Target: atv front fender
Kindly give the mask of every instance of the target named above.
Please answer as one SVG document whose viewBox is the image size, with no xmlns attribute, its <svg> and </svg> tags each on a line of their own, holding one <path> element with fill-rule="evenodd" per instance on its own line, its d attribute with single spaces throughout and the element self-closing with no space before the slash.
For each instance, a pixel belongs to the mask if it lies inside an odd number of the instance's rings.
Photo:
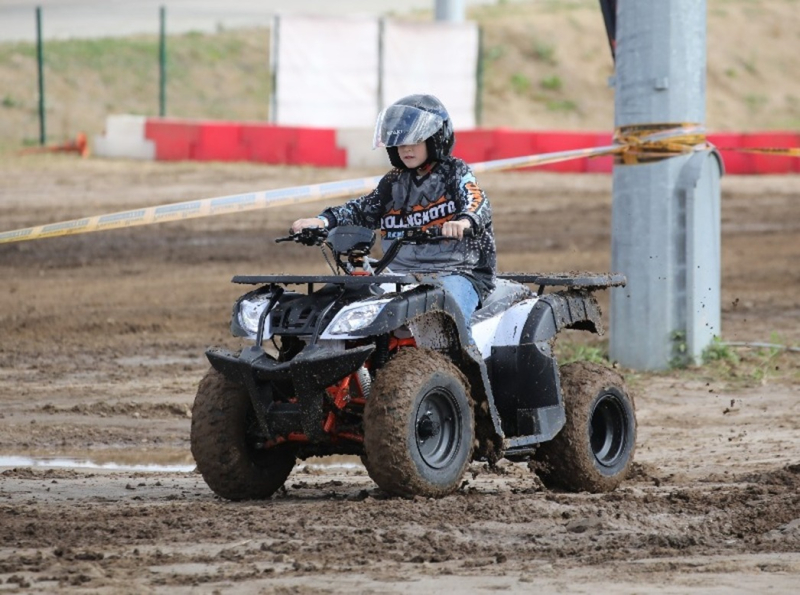
<svg viewBox="0 0 800 595">
<path fill-rule="evenodd" d="M 359 369 L 375 349 L 372 344 L 341 351 L 313 344 L 308 346 L 289 362 L 279 362 L 264 352 L 262 348 L 254 346 L 244 349 L 239 355 L 222 349 L 209 349 L 206 354 L 212 366 L 230 380 L 246 387 L 260 425 L 265 432 L 276 425 L 269 417 L 277 415 L 289 415 L 289 411 L 279 413 L 273 402 L 271 380 L 291 380 L 299 403 L 301 427 L 294 430 L 303 432 L 312 443 L 325 439 L 323 412 L 324 390 Z"/>
</svg>

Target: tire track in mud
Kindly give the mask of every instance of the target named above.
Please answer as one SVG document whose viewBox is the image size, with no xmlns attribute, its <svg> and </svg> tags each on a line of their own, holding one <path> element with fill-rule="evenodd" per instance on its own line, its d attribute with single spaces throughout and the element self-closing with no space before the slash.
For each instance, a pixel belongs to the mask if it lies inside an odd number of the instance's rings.
<svg viewBox="0 0 800 595">
<path fill-rule="evenodd" d="M 596 565 L 638 559 L 798 552 L 800 545 L 800 465 L 739 477 L 730 482 L 693 486 L 656 484 L 644 474 L 614 493 L 599 495 L 544 492 L 523 464 L 506 464 L 500 474 L 473 465 L 474 478 L 458 494 L 438 500 L 387 498 L 360 471 L 318 475 L 292 474 L 285 489 L 270 501 L 235 503 L 216 500 L 196 477 L 134 474 L 99 475 L 72 471 L 17 469 L 1 473 L 2 482 L 28 494 L 27 502 L 0 502 L 0 550 L 39 550 L 34 562 L 22 555 L 1 556 L 0 574 L 23 571 L 35 574 L 51 572 L 64 552 L 96 558 L 94 564 L 117 573 L 119 559 L 131 558 L 136 548 L 159 548 L 162 554 L 130 565 L 226 562 L 240 566 L 265 564 L 277 572 L 310 572 L 349 573 L 411 563 L 467 569 L 490 567 L 495 571 L 527 568 L 532 560 L 569 560 L 569 565 Z M 73 501 L 48 502 L 46 490 L 64 483 L 84 484 L 84 496 Z M 96 481 L 115 482 L 117 487 L 93 496 L 91 488 Z M 194 543 L 222 549 L 214 555 L 193 551 Z M 231 540 L 247 542 L 232 548 Z"/>
</svg>

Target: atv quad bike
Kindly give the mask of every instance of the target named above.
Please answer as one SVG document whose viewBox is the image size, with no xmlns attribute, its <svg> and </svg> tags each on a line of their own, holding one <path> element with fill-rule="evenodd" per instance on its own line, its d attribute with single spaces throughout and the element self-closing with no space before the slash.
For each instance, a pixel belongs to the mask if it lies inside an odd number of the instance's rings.
<svg viewBox="0 0 800 595">
<path fill-rule="evenodd" d="M 472 460 L 529 459 L 546 486 L 576 491 L 606 492 L 617 488 L 632 464 L 636 432 L 634 404 L 619 373 L 596 364 L 580 363 L 558 366 L 553 353 L 554 338 L 563 328 L 602 333 L 599 308 L 592 291 L 625 284 L 623 275 L 590 273 L 571 275 L 499 274 L 496 288 L 468 322 L 434 274 L 389 273 L 388 266 L 403 243 L 453 241 L 421 230 L 405 232 L 377 261 L 368 257 L 376 238 L 373 230 L 342 225 L 329 231 L 311 228 L 279 240 L 320 246 L 334 275 L 234 276 L 233 283 L 258 286 L 235 301 L 230 330 L 250 344 L 237 353 L 215 347 L 206 352 L 212 367 L 200 384 L 193 408 L 190 446 L 200 472 L 214 493 L 231 500 L 267 498 L 282 486 L 299 458 L 338 454 L 360 456 L 371 478 L 384 492 L 404 496 L 442 497 L 458 489 L 467 466 Z"/>
</svg>

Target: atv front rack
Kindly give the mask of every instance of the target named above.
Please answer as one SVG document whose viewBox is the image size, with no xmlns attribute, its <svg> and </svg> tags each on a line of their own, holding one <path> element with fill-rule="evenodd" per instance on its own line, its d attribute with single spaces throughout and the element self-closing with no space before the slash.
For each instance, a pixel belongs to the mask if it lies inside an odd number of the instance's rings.
<svg viewBox="0 0 800 595">
<path fill-rule="evenodd" d="M 261 285 L 272 284 L 281 284 L 285 285 L 298 284 L 329 284 L 344 285 L 352 287 L 385 283 L 403 285 L 420 283 L 420 278 L 410 274 L 401 275 L 238 275 L 233 277 L 232 282 L 239 284 Z"/>
</svg>

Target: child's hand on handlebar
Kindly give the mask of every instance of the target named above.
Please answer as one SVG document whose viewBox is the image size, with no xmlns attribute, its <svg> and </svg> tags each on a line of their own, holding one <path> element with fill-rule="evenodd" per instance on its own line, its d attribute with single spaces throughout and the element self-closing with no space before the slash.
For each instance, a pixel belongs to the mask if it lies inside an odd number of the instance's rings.
<svg viewBox="0 0 800 595">
<path fill-rule="evenodd" d="M 323 221 L 317 217 L 312 218 L 302 218 L 297 220 L 292 224 L 291 229 L 291 233 L 299 233 L 303 229 L 308 228 L 312 228 L 323 227 Z"/>
<path fill-rule="evenodd" d="M 471 229 L 471 222 L 467 219 L 461 219 L 457 220 L 446 221 L 442 226 L 441 231 L 441 236 L 448 237 L 460 240 L 465 236 L 465 230 Z"/>
</svg>

